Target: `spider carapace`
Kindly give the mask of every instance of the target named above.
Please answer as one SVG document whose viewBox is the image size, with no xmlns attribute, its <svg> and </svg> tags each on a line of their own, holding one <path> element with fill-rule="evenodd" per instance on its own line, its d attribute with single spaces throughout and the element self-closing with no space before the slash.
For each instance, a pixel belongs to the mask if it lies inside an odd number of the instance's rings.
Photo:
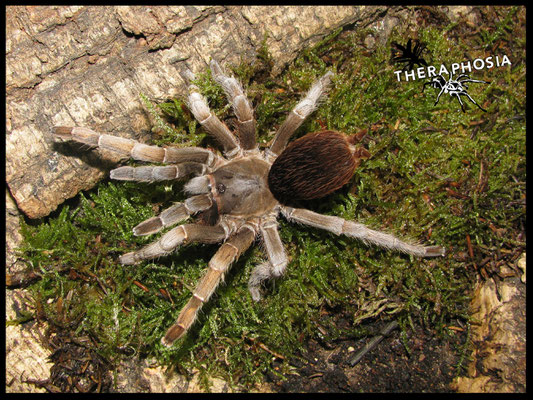
<svg viewBox="0 0 533 400">
<path fill-rule="evenodd" d="M 134 235 L 149 235 L 170 227 L 159 239 L 144 247 L 120 256 L 119 263 L 129 265 L 167 255 L 186 242 L 222 243 L 208 264 L 206 271 L 189 300 L 163 338 L 162 343 L 168 346 L 184 335 L 195 320 L 198 310 L 207 302 L 230 267 L 257 238 L 261 241 L 266 254 L 265 260 L 254 268 L 249 279 L 249 291 L 256 302 L 261 296 L 261 286 L 267 280 L 281 276 L 289 263 L 286 252 L 279 236 L 277 218 L 281 215 L 290 221 L 326 230 L 336 235 L 345 235 L 373 244 L 421 257 L 444 256 L 444 248 L 437 246 L 424 246 L 405 242 L 390 234 L 370 229 L 361 224 L 334 216 L 327 216 L 289 204 L 289 199 L 306 199 L 322 197 L 336 190 L 348 182 L 361 158 L 369 156 L 366 150 L 356 149 L 348 136 L 334 131 L 311 132 L 287 146 L 290 138 L 307 117 L 314 111 L 330 84 L 333 74 L 328 72 L 317 81 L 302 100 L 296 105 L 276 132 L 270 146 L 264 150 L 258 147 L 255 134 L 256 123 L 251 106 L 240 83 L 234 77 L 226 75 L 216 61 L 211 61 L 211 68 L 214 79 L 224 90 L 237 118 L 235 134 L 209 110 L 207 102 L 193 82 L 195 76 L 188 70 L 181 75 L 189 84 L 188 106 L 197 120 L 215 138 L 222 148 L 222 154 L 199 147 L 182 148 L 150 146 L 132 140 L 106 134 L 100 134 L 83 127 L 55 127 L 55 135 L 58 140 L 70 140 L 98 148 L 109 150 L 140 161 L 165 164 L 161 166 L 124 166 L 111 170 L 110 177 L 117 180 L 148 182 L 166 181 L 189 178 L 183 189 L 189 197 L 162 211 L 159 215 L 142 222 L 133 228 Z M 210 222 L 178 224 L 193 216 L 207 215 Z"/>
</svg>

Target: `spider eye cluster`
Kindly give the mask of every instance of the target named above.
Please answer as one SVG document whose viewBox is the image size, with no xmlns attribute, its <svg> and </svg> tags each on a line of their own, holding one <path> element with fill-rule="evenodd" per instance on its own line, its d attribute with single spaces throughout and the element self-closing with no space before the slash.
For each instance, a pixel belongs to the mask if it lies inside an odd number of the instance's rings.
<svg viewBox="0 0 533 400">
<path fill-rule="evenodd" d="M 218 193 L 223 194 L 226 190 L 226 186 L 224 184 L 220 183 L 218 183 L 216 188 Z"/>
</svg>

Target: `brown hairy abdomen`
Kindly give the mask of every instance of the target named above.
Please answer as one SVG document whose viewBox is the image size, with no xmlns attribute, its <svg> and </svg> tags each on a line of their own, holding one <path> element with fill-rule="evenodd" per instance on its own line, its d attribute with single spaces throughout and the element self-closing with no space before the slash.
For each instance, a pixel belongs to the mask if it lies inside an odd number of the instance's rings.
<svg viewBox="0 0 533 400">
<path fill-rule="evenodd" d="M 274 162 L 270 170 L 268 178 L 269 189 L 277 200 L 283 203 L 299 200 L 306 200 L 324 197 L 346 184 L 350 179 L 359 162 L 353 157 L 353 152 L 344 134 L 332 131 L 321 131 L 308 134 L 292 142 Z"/>
</svg>

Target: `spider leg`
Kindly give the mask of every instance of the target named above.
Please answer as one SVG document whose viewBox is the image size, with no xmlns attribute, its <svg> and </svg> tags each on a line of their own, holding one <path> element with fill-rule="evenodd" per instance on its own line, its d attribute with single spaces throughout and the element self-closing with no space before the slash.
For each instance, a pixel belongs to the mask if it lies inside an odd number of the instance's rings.
<svg viewBox="0 0 533 400">
<path fill-rule="evenodd" d="M 455 93 L 452 95 L 455 95 L 459 101 L 459 102 L 461 106 L 461 108 L 464 114 L 465 110 L 464 105 L 459 95 L 459 93 Z"/>
<path fill-rule="evenodd" d="M 411 244 L 400 240 L 392 235 L 367 228 L 365 225 L 350 221 L 345 220 L 339 217 L 322 215 L 305 209 L 298 209 L 287 207 L 281 207 L 282 212 L 288 220 L 297 222 L 314 227 L 326 230 L 337 235 L 344 235 L 362 240 L 364 242 L 399 251 L 421 257 L 428 257 L 443 256 L 445 253 L 445 249 L 438 246 L 425 247 L 425 246 Z"/>
<path fill-rule="evenodd" d="M 406 57 L 398 56 L 398 57 L 393 59 L 392 61 L 399 64 L 404 63 L 406 63 L 402 69 L 402 72 L 408 71 L 412 69 L 413 64 L 412 63 L 412 58 L 410 57 Z"/>
<path fill-rule="evenodd" d="M 434 105 L 435 106 L 437 105 L 441 96 L 444 91 L 445 87 L 442 87 L 442 88 L 437 97 L 436 101 Z"/>
<path fill-rule="evenodd" d="M 462 83 L 468 82 L 479 83 L 485 83 L 487 84 L 491 82 L 486 82 L 486 81 L 470 79 L 468 75 L 466 74 L 461 74 L 456 80 L 461 82 Z M 467 78 L 468 79 L 460 80 L 463 78 Z"/>
<path fill-rule="evenodd" d="M 417 56 L 420 48 L 420 47 L 424 46 L 418 41 L 420 40 L 415 40 L 414 42 L 415 44 L 412 51 L 413 55 Z"/>
<path fill-rule="evenodd" d="M 205 97 L 200 94 L 198 87 L 190 82 L 195 78 L 194 74 L 189 70 L 187 70 L 182 73 L 182 77 L 187 81 L 189 81 L 189 90 L 188 102 L 189 108 L 197 120 L 208 132 L 214 136 L 217 141 L 221 144 L 225 155 L 229 157 L 235 156 L 239 151 L 241 149 L 234 135 L 224 123 L 210 110 Z"/>
<path fill-rule="evenodd" d="M 393 61 L 398 62 L 407 62 L 411 60 L 411 57 L 407 57 L 399 56 L 395 58 L 394 57 Z"/>
<path fill-rule="evenodd" d="M 466 79 L 466 80 L 461 81 L 462 83 L 469 82 L 478 83 L 482 83 L 489 84 L 490 82 L 479 80 L 470 79 Z"/>
<path fill-rule="evenodd" d="M 486 112 L 486 110 L 479 105 L 467 92 L 463 92 L 465 93 L 461 93 L 466 96 L 467 96 L 469 100 L 477 106 L 483 111 Z"/>
<path fill-rule="evenodd" d="M 418 58 L 416 62 L 417 65 L 421 65 L 426 66 L 428 65 L 426 61 L 422 58 Z"/>
<path fill-rule="evenodd" d="M 402 45 L 396 42 L 392 42 L 391 44 L 395 47 L 398 49 L 397 50 L 401 51 L 403 54 L 406 50 L 406 48 Z"/>
<path fill-rule="evenodd" d="M 468 79 L 466 79 L 459 82 L 465 87 L 464 88 L 468 89 L 468 85 L 467 87 L 466 83 L 483 83 L 488 84 L 491 82 L 488 82 L 480 80 Z M 469 76 L 465 75 L 463 75 L 467 77 Z M 459 81 L 459 79 L 457 80 Z"/>
<path fill-rule="evenodd" d="M 407 63 L 402 70 L 402 72 L 409 71 L 413 70 L 414 64 L 411 58 L 410 57 Z"/>
<path fill-rule="evenodd" d="M 412 53 L 412 42 L 411 38 L 409 38 L 407 43 L 406 46 L 406 50 L 408 53 Z"/>
<path fill-rule="evenodd" d="M 260 287 L 263 282 L 272 278 L 272 266 L 270 261 L 266 261 L 255 266 L 250 276 L 248 284 L 248 288 L 253 300 L 257 302 L 261 300 L 261 292 Z"/>
<path fill-rule="evenodd" d="M 288 264 L 288 259 L 282 242 L 279 235 L 275 218 L 259 226 L 263 242 L 269 261 L 258 265 L 253 270 L 249 279 L 248 287 L 254 301 L 259 301 L 261 297 L 260 288 L 261 283 L 269 279 L 281 276 L 285 270 Z"/>
<path fill-rule="evenodd" d="M 245 150 L 251 150 L 256 148 L 256 140 L 255 136 L 256 122 L 254 118 L 252 108 L 243 90 L 242 86 L 235 78 L 225 75 L 222 69 L 216 61 L 212 60 L 210 64 L 213 77 L 222 87 L 232 107 L 237 118 L 238 132 L 241 146 Z"/>
<path fill-rule="evenodd" d="M 272 266 L 272 276 L 277 277 L 281 276 L 285 270 L 288 263 L 288 259 L 278 231 L 278 225 L 274 217 L 270 221 L 261 225 L 260 230 L 269 260 Z"/>
<path fill-rule="evenodd" d="M 310 114 L 317 108 L 319 101 L 326 91 L 331 81 L 333 74 L 330 70 L 316 82 L 308 92 L 304 99 L 299 102 L 289 114 L 284 122 L 277 131 L 272 144 L 267 151 L 267 153 L 275 158 L 284 150 L 291 136 Z"/>
<path fill-rule="evenodd" d="M 164 345 L 171 346 L 175 340 L 181 338 L 195 321 L 197 313 L 204 303 L 208 301 L 218 285 L 224 278 L 225 273 L 229 270 L 229 268 L 252 243 L 256 235 L 256 229 L 250 225 L 245 224 L 223 244 L 209 262 L 207 271 L 196 287 L 191 298 L 181 311 L 174 325 L 168 329 L 167 333 L 161 340 Z"/>
<path fill-rule="evenodd" d="M 196 213 L 202 211 L 209 209 L 213 203 L 211 196 L 206 194 L 189 197 L 182 204 L 181 202 L 173 204 L 172 206 L 164 210 L 157 216 L 152 217 L 140 223 L 132 229 L 135 236 L 143 236 L 156 233 L 165 228 L 176 224 Z"/>
<path fill-rule="evenodd" d="M 129 157 L 135 160 L 151 162 L 159 162 L 169 164 L 188 162 L 202 163 L 210 166 L 214 165 L 217 156 L 209 150 L 198 147 L 177 148 L 173 147 L 167 147 L 165 148 L 143 144 L 134 140 L 106 134 L 100 134 L 90 129 L 82 127 L 74 127 L 58 126 L 54 128 L 54 135 L 57 139 L 67 141 L 69 140 L 88 145 L 88 147 L 109 150 L 121 155 L 125 158 Z"/>
<path fill-rule="evenodd" d="M 174 165 L 164 166 L 142 166 L 138 167 L 124 166 L 114 169 L 110 171 L 110 179 L 127 181 L 150 182 L 154 182 L 181 179 L 192 174 L 197 175 L 203 175 L 206 171 L 206 166 L 203 164 L 191 162 L 187 162 Z"/>
<path fill-rule="evenodd" d="M 426 45 L 417 41 L 417 43 L 413 52 L 416 57 L 420 59 L 420 57 L 423 52 L 426 48 Z"/>
<path fill-rule="evenodd" d="M 439 84 L 441 87 L 442 90 L 442 85 L 437 81 L 433 81 L 433 80 L 424 83 L 422 92 L 424 92 L 426 86 L 428 86 L 428 85 L 434 88 L 437 88 L 436 84 Z"/>
<path fill-rule="evenodd" d="M 136 264 L 143 260 L 152 259 L 160 257 L 171 253 L 174 249 L 183 244 L 191 242 L 210 243 L 216 243 L 224 240 L 227 236 L 228 228 L 221 224 L 212 226 L 193 224 L 184 224 L 176 227 L 167 232 L 156 241 L 151 243 L 136 251 L 124 254 L 119 259 L 120 263 L 126 265 Z"/>
</svg>

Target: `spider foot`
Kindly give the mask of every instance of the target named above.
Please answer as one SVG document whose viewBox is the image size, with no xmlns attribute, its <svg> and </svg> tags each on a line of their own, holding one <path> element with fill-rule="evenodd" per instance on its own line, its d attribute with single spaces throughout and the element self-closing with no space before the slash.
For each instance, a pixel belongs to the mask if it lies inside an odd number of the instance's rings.
<svg viewBox="0 0 533 400">
<path fill-rule="evenodd" d="M 261 300 L 262 296 L 261 289 L 260 291 L 259 287 L 249 287 L 249 291 L 253 300 L 253 301 L 258 302 Z"/>
<path fill-rule="evenodd" d="M 433 257 L 444 256 L 446 252 L 445 249 L 445 248 L 438 246 L 430 246 L 425 248 L 425 253 L 424 257 Z"/>
</svg>

